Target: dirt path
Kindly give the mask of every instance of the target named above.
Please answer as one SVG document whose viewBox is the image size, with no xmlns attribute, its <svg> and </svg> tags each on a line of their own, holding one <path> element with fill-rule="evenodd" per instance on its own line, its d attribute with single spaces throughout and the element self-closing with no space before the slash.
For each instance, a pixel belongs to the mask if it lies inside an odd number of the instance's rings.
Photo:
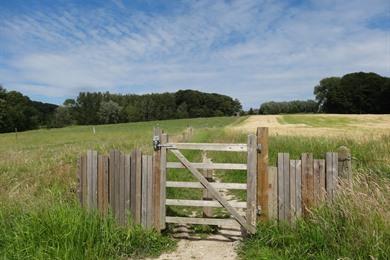
<svg viewBox="0 0 390 260">
<path fill-rule="evenodd" d="M 182 238 L 178 242 L 178 247 L 174 252 L 163 254 L 157 259 L 164 260 L 194 259 L 199 260 L 207 260 L 211 259 L 216 260 L 230 260 L 237 259 L 237 255 L 236 248 L 242 238 L 241 229 L 238 223 L 236 226 L 220 226 L 216 234 L 212 234 L 206 237 L 202 237 L 189 231 L 186 225 L 178 226 L 175 231 L 176 235 Z M 228 193 L 228 190 L 220 190 L 223 197 L 229 201 L 237 201 L 234 197 Z M 245 212 L 242 209 L 238 209 L 240 214 L 244 216 Z M 221 182 L 214 174 L 213 177 L 216 182 Z"/>
</svg>

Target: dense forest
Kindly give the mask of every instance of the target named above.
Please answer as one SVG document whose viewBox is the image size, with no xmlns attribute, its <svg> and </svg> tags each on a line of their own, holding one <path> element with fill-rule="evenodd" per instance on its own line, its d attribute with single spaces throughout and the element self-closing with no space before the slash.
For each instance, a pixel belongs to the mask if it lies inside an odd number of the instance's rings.
<svg viewBox="0 0 390 260">
<path fill-rule="evenodd" d="M 14 91 L 7 92 L 4 88 L 1 88 L 0 97 L 0 132 L 20 131 L 42 127 L 63 127 L 67 125 L 76 124 L 84 125 L 117 123 L 182 118 L 207 117 L 220 116 L 230 116 L 240 112 L 242 108 L 239 101 L 228 96 L 212 93 L 207 93 L 191 90 L 181 90 L 174 93 L 167 93 L 138 95 L 130 94 L 126 95 L 112 94 L 108 92 L 103 93 L 99 92 L 95 93 L 85 92 L 80 93 L 76 99 L 68 99 L 60 106 L 32 101 L 27 97 L 18 92 Z"/>
<path fill-rule="evenodd" d="M 380 114 L 390 113 L 390 78 L 381 76 L 374 73 L 357 72 L 344 75 L 343 77 L 330 77 L 322 79 L 318 85 L 314 87 L 314 93 L 316 101 L 310 100 L 305 101 L 267 102 L 262 104 L 259 110 L 259 114 L 305 113 L 329 113 L 352 114 L 361 114 L 365 113 Z"/>
</svg>

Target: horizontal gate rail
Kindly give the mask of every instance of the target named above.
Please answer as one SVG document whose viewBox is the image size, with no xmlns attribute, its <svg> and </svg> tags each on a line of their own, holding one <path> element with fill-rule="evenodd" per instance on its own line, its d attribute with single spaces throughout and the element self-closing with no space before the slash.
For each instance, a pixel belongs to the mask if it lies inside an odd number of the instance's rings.
<svg viewBox="0 0 390 260">
<path fill-rule="evenodd" d="M 165 147 L 172 149 L 194 150 L 215 151 L 220 151 L 241 152 L 247 152 L 247 144 L 235 144 L 215 143 L 168 143 L 160 146 Z"/>
<path fill-rule="evenodd" d="M 185 206 L 204 207 L 223 207 L 218 201 L 194 200 L 171 199 L 170 199 L 166 199 L 166 205 L 173 206 Z M 247 208 L 247 203 L 245 202 L 236 202 L 230 201 L 229 203 L 232 207 L 237 208 Z"/>
<path fill-rule="evenodd" d="M 168 217 L 167 215 L 166 220 L 167 223 L 188 224 L 194 224 L 215 225 L 232 226 L 234 227 L 240 224 L 234 219 L 230 218 L 225 219 L 211 218 L 202 218 L 182 217 Z"/>
<path fill-rule="evenodd" d="M 194 162 L 190 163 L 197 169 L 212 170 L 247 170 L 247 164 L 231 163 L 192 163 Z M 182 163 L 178 162 L 167 162 L 167 168 L 178 169 L 186 168 Z"/>
<path fill-rule="evenodd" d="M 200 188 L 204 189 L 204 187 L 201 183 L 197 182 L 181 182 L 171 181 L 167 181 L 166 183 L 166 187 L 177 188 Z M 219 189 L 223 189 L 242 190 L 246 190 L 247 188 L 247 184 L 245 183 L 218 183 L 214 182 L 216 183 L 210 183 L 214 188 Z"/>
</svg>

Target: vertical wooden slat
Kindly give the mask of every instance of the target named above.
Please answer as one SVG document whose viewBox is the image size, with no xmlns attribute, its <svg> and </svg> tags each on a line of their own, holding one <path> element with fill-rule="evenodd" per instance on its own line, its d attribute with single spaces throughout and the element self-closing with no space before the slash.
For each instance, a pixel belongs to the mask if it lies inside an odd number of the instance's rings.
<svg viewBox="0 0 390 260">
<path fill-rule="evenodd" d="M 103 190 L 102 192 L 103 196 L 102 201 L 103 199 L 102 206 L 102 212 L 105 216 L 108 212 L 108 208 L 109 208 L 108 204 L 109 196 L 109 160 L 108 156 L 103 156 L 103 169 L 104 167 L 103 173 L 104 177 L 103 178 Z"/>
<path fill-rule="evenodd" d="M 92 207 L 92 181 L 93 183 L 92 174 L 93 169 L 92 164 L 93 156 L 93 152 L 92 150 L 88 150 L 87 153 L 87 183 L 86 204 L 88 209 L 91 209 Z"/>
<path fill-rule="evenodd" d="M 114 191 L 115 207 L 115 215 L 118 222 L 120 223 L 120 216 L 121 218 L 120 211 L 120 170 L 121 152 L 117 150 L 115 152 L 115 166 L 114 164 L 115 172 L 114 171 L 115 176 L 114 181 L 115 181 L 114 185 L 115 185 Z"/>
<path fill-rule="evenodd" d="M 125 212 L 126 220 L 127 220 L 129 215 L 130 215 L 131 210 L 130 209 L 130 184 L 131 180 L 130 179 L 131 163 L 131 159 L 130 155 L 126 155 L 125 158 L 125 176 L 124 174 L 125 189 L 124 193 L 125 199 L 124 197 L 125 203 Z"/>
<path fill-rule="evenodd" d="M 119 195 L 119 221 L 123 226 L 126 222 L 125 211 L 125 154 L 121 153 L 120 152 L 119 172 L 119 189 L 117 194 Z"/>
<path fill-rule="evenodd" d="M 257 217 L 261 220 L 265 220 L 268 219 L 268 199 L 269 201 L 268 194 L 268 182 L 269 184 L 268 178 L 269 174 L 268 173 L 268 143 L 268 127 L 258 127 L 257 130 L 257 144 L 259 144 L 261 148 L 261 152 L 257 154 L 257 204 L 261 209 L 261 214 Z"/>
<path fill-rule="evenodd" d="M 134 221 L 136 209 L 136 160 L 137 162 L 136 154 L 136 150 L 133 150 L 131 154 L 131 167 L 130 174 L 130 209 L 132 218 Z"/>
<path fill-rule="evenodd" d="M 301 157 L 302 163 L 302 192 L 303 212 L 304 214 L 308 214 L 309 210 L 312 206 L 314 201 L 314 186 L 313 165 L 313 155 L 309 153 L 303 153 Z"/>
<path fill-rule="evenodd" d="M 277 170 L 278 194 L 278 219 L 281 220 L 285 220 L 285 218 L 284 212 L 285 214 L 284 207 L 285 198 L 284 179 L 284 175 L 283 177 L 284 171 L 284 154 L 282 153 L 278 153 Z"/>
<path fill-rule="evenodd" d="M 154 213 L 154 199 L 155 195 L 154 194 L 155 190 L 153 186 L 153 157 L 151 156 L 147 156 L 147 184 L 148 188 L 147 203 L 147 227 L 149 227 L 150 228 L 154 226 L 154 218 L 156 217 Z"/>
<path fill-rule="evenodd" d="M 88 192 L 87 188 L 88 184 L 87 177 L 87 155 L 82 155 L 81 158 L 81 187 L 82 199 L 82 203 L 83 207 L 87 208 L 87 202 Z"/>
<path fill-rule="evenodd" d="M 160 164 L 160 172 L 161 176 L 160 185 L 160 191 L 161 195 L 160 200 L 160 228 L 165 230 L 166 226 L 165 220 L 166 214 L 166 205 L 165 207 L 166 199 L 166 178 L 167 170 L 166 166 L 167 160 L 167 149 L 166 147 L 162 147 L 160 157 L 161 155 Z M 161 137 L 161 144 L 165 144 L 168 143 L 168 135 L 166 134 L 162 134 Z"/>
<path fill-rule="evenodd" d="M 272 220 L 273 219 L 277 219 L 278 217 L 278 194 L 277 171 L 277 167 L 269 166 L 268 169 L 268 218 Z"/>
<path fill-rule="evenodd" d="M 246 218 L 248 225 L 256 226 L 256 218 L 257 214 L 256 203 L 257 196 L 256 189 L 257 181 L 256 183 L 257 157 L 257 140 L 255 135 L 249 135 L 248 140 L 247 147 L 248 145 L 247 162 L 247 203 Z M 268 179 L 267 182 L 268 184 Z"/>
<path fill-rule="evenodd" d="M 317 161 L 319 161 L 319 179 L 320 197 L 320 201 L 324 201 L 326 194 L 326 184 L 325 167 L 325 161 L 326 160 L 322 159 Z"/>
<path fill-rule="evenodd" d="M 136 164 L 135 171 L 136 169 L 135 178 L 136 183 L 135 186 L 135 194 L 136 198 L 135 203 L 135 210 L 134 221 L 137 225 L 141 223 L 141 206 L 142 192 L 141 181 L 142 175 L 141 177 L 142 165 L 142 156 L 141 151 L 137 149 L 135 152 L 136 160 L 135 158 Z"/>
<path fill-rule="evenodd" d="M 98 157 L 98 163 L 97 182 L 97 201 L 98 209 L 100 213 L 103 213 L 103 198 L 104 186 L 103 188 L 104 182 L 104 174 L 103 157 L 104 156 L 100 155 Z"/>
<path fill-rule="evenodd" d="M 314 205 L 318 205 L 320 201 L 320 180 L 320 164 L 318 159 L 314 159 L 313 162 L 313 179 L 314 185 L 313 183 L 314 201 Z"/>
<path fill-rule="evenodd" d="M 154 197 L 153 201 L 154 213 L 155 213 L 154 218 L 154 226 L 157 231 L 160 231 L 160 213 L 161 207 L 160 209 L 161 197 L 161 190 L 160 186 L 161 182 L 161 169 L 160 165 L 161 155 L 161 149 L 158 149 L 154 151 L 153 156 L 153 191 Z M 154 136 L 157 136 L 161 141 L 161 129 L 157 127 L 155 128 L 154 129 Z"/>
<path fill-rule="evenodd" d="M 326 184 L 325 182 L 326 188 L 326 193 L 328 197 L 329 198 L 333 198 L 333 188 L 334 190 L 333 177 L 334 172 L 333 169 L 333 158 L 332 153 L 328 152 L 329 153 L 326 153 L 325 161 L 326 167 L 325 166 L 326 178 Z"/>
<path fill-rule="evenodd" d="M 342 146 L 338 148 L 338 175 L 343 181 L 348 183 L 350 186 L 352 183 L 352 170 L 351 157 L 351 153 L 349 148 L 345 146 Z"/>
<path fill-rule="evenodd" d="M 81 155 L 77 161 L 77 192 L 80 204 L 82 205 L 82 188 L 81 190 L 82 185 L 81 181 L 82 171 L 82 158 Z"/>
<path fill-rule="evenodd" d="M 285 220 L 289 220 L 290 218 L 290 185 L 289 162 L 289 155 L 288 153 L 284 153 L 283 160 L 283 164 L 284 164 L 283 168 L 284 174 L 283 172 L 284 184 L 284 209 L 284 218 Z"/>
<path fill-rule="evenodd" d="M 295 163 L 295 178 L 296 176 L 295 183 L 296 187 L 295 188 L 295 197 L 296 207 L 295 212 L 296 218 L 298 218 L 302 216 L 302 175 L 301 160 L 296 160 Z"/>
<path fill-rule="evenodd" d="M 115 150 L 111 150 L 109 156 L 109 198 L 109 203 L 112 213 L 115 214 L 115 158 L 116 154 Z"/>
<path fill-rule="evenodd" d="M 294 222 L 296 218 L 296 209 L 297 205 L 296 200 L 296 160 L 290 160 L 290 166 L 289 164 L 290 170 L 290 180 L 289 178 L 290 184 L 290 204 L 289 213 L 290 211 L 289 217 L 289 221 Z"/>
<path fill-rule="evenodd" d="M 142 193 L 141 212 L 141 223 L 144 228 L 147 228 L 147 212 L 148 192 L 148 172 L 147 162 L 148 158 L 146 155 L 142 155 L 142 175 L 141 173 L 142 179 Z"/>
<path fill-rule="evenodd" d="M 91 182 L 91 186 L 92 200 L 91 199 L 93 209 L 97 209 L 97 175 L 98 161 L 97 163 L 98 156 L 97 151 L 93 151 L 92 154 L 92 174 L 91 178 L 92 178 Z"/>
<path fill-rule="evenodd" d="M 334 188 L 333 192 L 333 196 L 335 196 L 337 192 L 337 189 L 339 185 L 338 167 L 338 153 L 334 152 L 332 154 L 332 162 L 333 180 L 333 184 Z"/>
</svg>

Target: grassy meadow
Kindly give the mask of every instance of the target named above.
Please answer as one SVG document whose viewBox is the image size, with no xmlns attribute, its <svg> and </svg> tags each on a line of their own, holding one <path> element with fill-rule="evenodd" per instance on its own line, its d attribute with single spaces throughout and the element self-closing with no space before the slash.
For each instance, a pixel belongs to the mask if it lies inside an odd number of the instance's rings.
<svg viewBox="0 0 390 260">
<path fill-rule="evenodd" d="M 175 243 L 167 233 L 162 235 L 133 226 L 125 228 L 118 227 L 111 218 L 102 219 L 96 214 L 86 212 L 79 207 L 76 196 L 76 162 L 78 155 L 90 148 L 105 153 L 114 147 L 128 153 L 137 146 L 147 153 L 152 151 L 151 141 L 153 126 L 159 126 L 172 136 L 178 135 L 189 126 L 195 128 L 191 142 L 246 142 L 247 132 L 241 131 L 240 126 L 246 123 L 247 118 L 221 117 L 106 125 L 93 126 L 73 126 L 60 129 L 40 130 L 0 135 L 0 258 L 10 259 L 31 258 L 45 259 L 50 258 L 97 258 L 102 259 L 109 258 L 155 256 L 165 251 L 174 249 Z M 269 142 L 270 152 L 270 164 L 275 165 L 278 152 L 289 152 L 291 158 L 298 158 L 302 152 L 312 152 L 316 158 L 323 158 L 326 151 L 335 151 L 340 145 L 345 145 L 351 149 L 353 157 L 354 188 L 344 188 L 337 199 L 331 204 L 325 204 L 314 210 L 310 216 L 297 222 L 295 226 L 277 225 L 272 222 L 259 224 L 257 234 L 244 240 L 239 247 L 239 255 L 245 259 L 333 259 L 340 258 L 363 259 L 372 258 L 385 259 L 390 253 L 390 154 L 390 133 L 368 136 L 364 139 L 353 136 L 312 136 L 272 134 L 272 128 Z M 313 131 L 325 125 L 340 129 L 348 129 L 355 119 L 331 118 L 318 118 L 313 115 L 307 117 L 295 116 L 284 116 L 279 120 L 281 125 L 308 124 Z M 209 152 L 208 156 L 215 162 L 246 162 L 245 154 Z M 201 190 L 179 189 L 167 189 L 168 198 L 179 198 L 198 199 L 201 195 Z M 217 171 L 217 177 L 226 182 L 245 182 L 246 173 L 242 171 Z M 168 171 L 168 180 L 192 180 L 191 175 L 183 169 Z M 172 207 L 168 210 L 171 215 L 201 214 L 200 209 Z M 188 151 L 184 154 L 194 161 L 199 161 L 201 157 L 199 152 Z M 233 192 L 238 199 L 245 199 L 245 193 Z M 224 215 L 223 210 L 218 210 L 218 215 Z"/>
</svg>

